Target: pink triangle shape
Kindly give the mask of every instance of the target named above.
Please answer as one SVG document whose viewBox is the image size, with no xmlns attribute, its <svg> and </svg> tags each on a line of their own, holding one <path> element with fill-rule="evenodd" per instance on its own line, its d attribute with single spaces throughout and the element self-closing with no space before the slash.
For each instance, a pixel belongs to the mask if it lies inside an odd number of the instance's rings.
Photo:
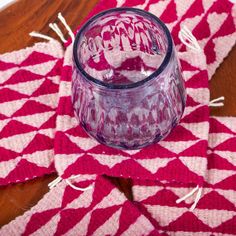
<svg viewBox="0 0 236 236">
<path fill-rule="evenodd" d="M 104 208 L 99 209 L 95 209 L 92 213 L 88 228 L 88 235 L 93 235 L 94 232 L 101 226 L 106 223 L 107 220 L 117 211 L 122 207 L 120 206 L 115 206 L 117 205 L 113 206 L 112 206 Z M 117 224 L 119 223 L 117 222 L 116 222 Z"/>
<path fill-rule="evenodd" d="M 4 137 L 4 138 L 19 134 L 21 134 L 31 132 L 38 129 L 36 129 L 36 128 L 26 124 L 24 124 L 20 122 L 15 120 L 11 120 L 2 130 L 0 133 L 0 137 Z"/>
<path fill-rule="evenodd" d="M 72 142 L 70 140 L 65 134 L 64 132 L 58 131 L 56 134 L 54 144 L 54 150 L 56 154 L 71 154 L 78 153 L 76 154 L 83 153 L 85 152 L 79 148 L 79 146 Z"/>
<path fill-rule="evenodd" d="M 29 154 L 33 153 L 37 151 L 49 150 L 53 149 L 53 139 L 52 139 L 45 135 L 41 134 L 36 134 L 34 138 L 33 139 L 22 152 L 24 154 Z"/>
<path fill-rule="evenodd" d="M 160 180 L 174 181 L 178 181 L 186 183 L 192 182 L 197 183 L 200 181 L 200 176 L 199 176 L 188 169 L 182 162 L 177 159 L 168 163 L 166 167 L 160 168 L 156 174 L 156 177 Z"/>
<path fill-rule="evenodd" d="M 208 22 L 207 21 L 207 14 L 206 14 L 197 25 L 193 30 L 192 32 L 195 37 L 199 40 L 206 39 L 204 38 L 209 38 L 211 35 L 211 33 Z"/>
<path fill-rule="evenodd" d="M 178 18 L 176 10 L 176 5 L 174 0 L 171 0 L 169 4 L 166 7 L 166 8 L 160 17 L 161 20 L 165 23 L 171 23 L 177 20 Z"/>
<path fill-rule="evenodd" d="M 16 64 L 9 62 L 5 62 L 0 60 L 0 70 L 2 71 L 10 69 L 17 66 Z"/>
<path fill-rule="evenodd" d="M 219 226 L 217 226 L 214 230 L 214 232 L 218 232 L 224 234 L 222 235 L 227 234 L 229 234 L 236 235 L 236 216 L 234 216 L 234 217 L 224 222 Z"/>
<path fill-rule="evenodd" d="M 185 141 L 196 140 L 199 139 L 188 130 L 182 126 L 181 125 L 177 125 L 165 139 L 165 141 Z"/>
<path fill-rule="evenodd" d="M 58 85 L 53 83 L 51 80 L 47 79 L 45 79 L 45 80 L 41 85 L 31 96 L 34 97 L 42 95 L 47 94 L 57 93 L 58 91 L 59 86 Z M 53 96 L 57 96 L 56 94 Z"/>
<path fill-rule="evenodd" d="M 185 116 L 182 120 L 182 122 L 187 123 L 197 123 L 207 121 L 209 120 L 209 110 L 208 106 L 202 106 L 198 108 L 193 111 L 189 114 Z"/>
<path fill-rule="evenodd" d="M 51 71 L 48 72 L 46 76 L 48 77 L 51 76 L 49 77 L 61 75 L 61 71 L 63 66 L 63 60 L 61 59 L 59 59 L 54 66 Z"/>
<path fill-rule="evenodd" d="M 19 92 L 12 90 L 8 88 L 3 88 L 1 89 L 0 90 L 0 103 L 5 102 L 13 101 L 15 100 L 19 100 L 23 98 L 27 98 L 28 96 L 24 94 L 19 93 Z"/>
<path fill-rule="evenodd" d="M 216 188 L 227 189 L 236 191 L 236 173 L 235 175 L 229 176 L 229 177 L 214 185 Z"/>
<path fill-rule="evenodd" d="M 206 232 L 210 231 L 211 233 L 211 228 L 196 217 L 193 213 L 189 212 L 185 212 L 185 213 L 174 221 L 173 221 L 167 226 L 163 228 L 165 228 L 171 231 L 180 231 L 197 232 Z"/>
<path fill-rule="evenodd" d="M 31 81 L 41 79 L 42 77 L 41 75 L 35 74 L 29 71 L 25 70 L 19 70 L 11 76 L 4 84 L 18 84 L 16 83 Z"/>
<path fill-rule="evenodd" d="M 19 153 L 15 152 L 11 150 L 5 149 L 4 147 L 0 147 L 0 162 L 7 161 L 13 159 L 14 159 L 19 156 Z"/>
<path fill-rule="evenodd" d="M 236 137 L 234 137 L 227 139 L 227 140 L 215 147 L 215 150 L 227 151 L 236 152 Z"/>
<path fill-rule="evenodd" d="M 179 156 L 206 156 L 207 144 L 208 144 L 206 140 L 202 140 L 198 142 L 190 147 L 186 149 L 180 153 L 179 152 Z"/>
<path fill-rule="evenodd" d="M 192 76 L 187 82 L 186 80 L 186 87 L 189 88 L 207 88 L 209 87 L 207 71 L 205 70 L 201 71 L 200 71 Z"/>
<path fill-rule="evenodd" d="M 197 206 L 198 209 L 210 209 L 227 210 L 231 211 L 235 210 L 235 208 L 234 204 L 229 201 L 224 197 L 215 191 L 211 191 L 203 196 L 200 200 Z"/>
<path fill-rule="evenodd" d="M 12 117 L 22 116 L 34 114 L 39 113 L 50 111 L 53 109 L 45 105 L 35 101 L 29 100 L 21 107 L 21 108 L 12 115 Z"/>
<path fill-rule="evenodd" d="M 21 62 L 20 66 L 27 66 L 39 64 L 53 60 L 57 59 L 56 58 L 52 56 L 41 52 L 33 51 L 25 60 Z"/>
<path fill-rule="evenodd" d="M 21 235 L 29 235 L 33 233 L 49 222 L 52 218 L 54 216 L 60 211 L 60 208 L 53 208 L 55 209 L 45 210 L 47 211 L 38 212 L 34 213 L 31 217 L 25 228 L 25 230 L 23 234 Z"/>
<path fill-rule="evenodd" d="M 224 158 L 220 157 L 220 156 L 214 153 L 210 153 L 212 154 L 208 155 L 208 169 L 219 169 L 219 171 L 222 170 L 236 170 L 236 167 Z"/>
<path fill-rule="evenodd" d="M 46 122 L 41 125 L 39 129 L 42 129 L 55 128 L 56 124 L 56 114 L 55 114 L 49 118 Z"/>
<path fill-rule="evenodd" d="M 218 120 L 214 118 L 210 118 L 210 128 L 209 132 L 212 133 L 225 133 L 234 134 L 234 132 L 226 126 L 218 121 Z"/>
</svg>

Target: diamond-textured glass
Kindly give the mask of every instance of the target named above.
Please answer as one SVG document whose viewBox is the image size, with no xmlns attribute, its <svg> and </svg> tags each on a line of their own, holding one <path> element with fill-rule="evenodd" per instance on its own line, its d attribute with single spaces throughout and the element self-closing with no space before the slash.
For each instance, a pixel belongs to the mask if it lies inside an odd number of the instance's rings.
<svg viewBox="0 0 236 236">
<path fill-rule="evenodd" d="M 152 14 L 138 9 L 128 8 L 116 8 L 101 13 L 90 19 L 78 32 L 75 39 L 73 51 L 74 62 L 72 84 L 72 100 L 76 116 L 87 133 L 101 143 L 120 149 L 139 149 L 163 139 L 179 121 L 185 108 L 186 96 L 184 83 L 170 33 L 164 23 Z"/>
</svg>

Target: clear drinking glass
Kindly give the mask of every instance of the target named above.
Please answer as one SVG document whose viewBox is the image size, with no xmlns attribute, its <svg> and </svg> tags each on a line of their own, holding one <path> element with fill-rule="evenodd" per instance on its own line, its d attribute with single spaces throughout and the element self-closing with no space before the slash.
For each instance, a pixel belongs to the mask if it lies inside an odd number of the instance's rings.
<svg viewBox="0 0 236 236">
<path fill-rule="evenodd" d="M 164 23 L 155 16 L 142 10 L 131 8 L 117 8 L 105 11 L 91 18 L 78 32 L 74 43 L 73 54 L 74 62 L 72 84 L 72 101 L 76 116 L 87 133 L 101 143 L 120 149 L 138 149 L 161 140 L 168 134 L 179 121 L 185 108 L 186 96 L 184 84 L 178 61 L 170 33 Z"/>
</svg>

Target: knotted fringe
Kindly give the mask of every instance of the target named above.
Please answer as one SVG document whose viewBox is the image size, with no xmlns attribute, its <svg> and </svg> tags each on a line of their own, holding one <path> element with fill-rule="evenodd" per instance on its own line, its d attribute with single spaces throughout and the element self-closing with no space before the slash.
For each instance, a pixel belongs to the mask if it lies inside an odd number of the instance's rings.
<svg viewBox="0 0 236 236">
<path fill-rule="evenodd" d="M 70 180 L 76 179 L 77 178 L 81 176 L 82 175 L 74 175 L 67 179 L 65 179 L 66 183 L 72 188 L 79 191 L 85 191 L 91 189 L 93 187 L 92 184 L 87 187 L 83 188 L 75 186 Z M 61 177 L 59 177 L 57 178 L 48 184 L 49 189 L 52 189 L 54 187 L 63 180 Z"/>
<path fill-rule="evenodd" d="M 186 199 L 191 196 L 197 191 L 197 193 L 194 201 L 190 208 L 190 211 L 193 211 L 195 208 L 201 197 L 202 191 L 202 187 L 196 186 L 192 191 L 180 198 L 176 200 L 177 205 L 178 204 L 185 200 Z"/>
<path fill-rule="evenodd" d="M 64 36 L 62 32 L 56 23 L 50 23 L 49 26 L 59 37 L 63 43 L 66 43 L 67 41 Z M 58 19 L 60 20 L 67 30 L 72 40 L 72 42 L 74 41 L 75 37 L 73 32 L 67 23 L 65 19 L 60 12 L 58 15 Z M 31 35 L 29 36 L 36 37 L 48 40 L 53 40 L 53 38 L 47 35 L 43 34 L 34 31 L 28 34 Z"/>
</svg>

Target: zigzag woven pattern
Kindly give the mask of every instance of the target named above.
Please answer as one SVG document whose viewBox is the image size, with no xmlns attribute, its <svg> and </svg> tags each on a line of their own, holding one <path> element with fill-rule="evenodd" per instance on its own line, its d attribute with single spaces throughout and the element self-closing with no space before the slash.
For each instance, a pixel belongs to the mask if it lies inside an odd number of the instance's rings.
<svg viewBox="0 0 236 236">
<path fill-rule="evenodd" d="M 205 66 L 204 55 L 194 53 L 190 51 L 179 54 L 186 83 L 188 96 L 187 101 L 187 106 L 181 122 L 165 140 L 144 149 L 132 151 L 122 151 L 107 147 L 98 143 L 92 139 L 82 130 L 74 116 L 70 95 L 71 87 L 71 45 L 67 50 L 65 54 L 64 68 L 62 72 L 59 94 L 60 98 L 59 101 L 56 132 L 55 143 L 55 165 L 58 172 L 66 178 L 74 174 L 106 174 L 112 176 L 121 176 L 126 177 L 172 181 L 201 183 L 205 174 L 206 166 L 206 151 L 207 147 L 209 110 L 208 105 L 209 100 L 208 79 L 207 72 Z M 191 56 L 191 63 L 187 60 Z M 179 173 L 175 172 L 178 166 Z"/>
<path fill-rule="evenodd" d="M 53 145 L 56 114 L 56 109 L 58 101 L 58 91 L 63 54 L 63 50 L 59 42 L 53 40 L 47 43 L 39 43 L 31 47 L 10 53 L 7 53 L 0 56 L 0 157 L 0 185 L 24 181 L 54 171 L 53 160 Z"/>
<path fill-rule="evenodd" d="M 189 212 L 189 208 L 194 198 L 190 196 L 186 201 L 179 204 L 174 203 L 176 200 L 192 190 L 192 186 L 181 184 L 165 184 L 153 181 L 143 181 L 135 180 L 133 189 L 134 199 L 142 205 L 144 214 L 149 213 L 154 221 L 157 227 L 164 232 L 170 235 L 199 235 L 199 231 L 203 235 L 236 235 L 236 202 L 235 204 L 236 190 L 235 184 L 236 176 L 236 127 L 236 117 L 214 117 L 210 119 L 210 129 L 208 153 L 208 165 L 207 176 L 205 180 L 201 198 L 193 212 Z"/>
<path fill-rule="evenodd" d="M 85 192 L 77 191 L 66 185 L 64 182 L 60 184 L 50 192 L 34 207 L 11 223 L 3 227 L 0 231 L 1 235 L 66 235 L 145 235 L 159 235 L 157 231 L 147 218 L 130 202 L 126 198 L 116 187 L 103 177 L 97 177 L 94 188 Z M 86 180 L 78 183 L 87 185 L 90 181 Z"/>
<path fill-rule="evenodd" d="M 202 195 L 200 200 L 193 212 L 189 211 L 189 207 L 193 200 L 193 197 L 187 198 L 184 202 L 177 204 L 176 200 L 180 197 L 189 192 L 193 188 L 191 184 L 175 183 L 165 183 L 157 181 L 147 180 L 133 180 L 133 193 L 135 202 L 131 202 L 124 197 L 106 178 L 89 175 L 80 176 L 75 183 L 82 187 L 92 184 L 93 188 L 84 192 L 75 190 L 68 186 L 65 181 L 59 184 L 53 189 L 35 206 L 29 211 L 4 227 L 0 231 L 0 235 L 15 235 L 16 233 L 24 235 L 120 235 L 200 235 L 236 235 L 236 206 L 235 202 L 236 190 L 235 184 L 236 176 L 235 150 L 236 142 L 236 118 L 231 118 L 213 117 L 210 121 L 211 132 L 209 136 L 209 153 L 208 158 L 209 162 L 208 171 L 208 176 L 205 180 Z"/>
</svg>

